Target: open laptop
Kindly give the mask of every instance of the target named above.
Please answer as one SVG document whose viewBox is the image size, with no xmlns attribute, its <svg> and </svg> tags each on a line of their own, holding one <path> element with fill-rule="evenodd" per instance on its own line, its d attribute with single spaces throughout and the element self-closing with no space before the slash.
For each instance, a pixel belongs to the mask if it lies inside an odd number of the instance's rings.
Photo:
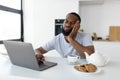
<svg viewBox="0 0 120 80">
<path fill-rule="evenodd" d="M 56 65 L 57 65 L 57 63 L 46 61 L 39 61 L 36 59 L 35 52 L 34 51 L 31 43 L 20 42 L 16 41 L 3 41 L 4 44 L 9 56 L 10 60 L 12 63 L 13 64 L 15 65 L 24 67 L 29 68 L 35 70 L 39 70 L 39 71 L 47 69 Z"/>
</svg>

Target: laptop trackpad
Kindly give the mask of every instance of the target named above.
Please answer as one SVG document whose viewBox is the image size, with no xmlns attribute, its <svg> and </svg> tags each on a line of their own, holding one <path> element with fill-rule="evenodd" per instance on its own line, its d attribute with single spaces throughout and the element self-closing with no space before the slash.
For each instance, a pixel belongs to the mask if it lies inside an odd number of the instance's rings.
<svg viewBox="0 0 120 80">
<path fill-rule="evenodd" d="M 43 70 L 47 69 L 56 65 L 57 65 L 57 63 L 46 61 L 38 61 L 39 67 L 40 67 L 40 71 Z"/>
</svg>

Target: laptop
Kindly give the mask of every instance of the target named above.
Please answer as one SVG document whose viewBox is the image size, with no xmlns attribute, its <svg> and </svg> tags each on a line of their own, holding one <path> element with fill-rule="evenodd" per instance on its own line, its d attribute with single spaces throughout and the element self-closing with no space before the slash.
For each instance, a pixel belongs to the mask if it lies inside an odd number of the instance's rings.
<svg viewBox="0 0 120 80">
<path fill-rule="evenodd" d="M 4 44 L 7 51 L 9 57 L 12 64 L 23 67 L 35 70 L 40 71 L 47 69 L 56 65 L 58 64 L 54 62 L 45 61 L 47 60 L 43 61 L 38 61 L 35 55 L 35 53 L 31 43 L 20 42 L 16 41 L 3 41 Z"/>
</svg>

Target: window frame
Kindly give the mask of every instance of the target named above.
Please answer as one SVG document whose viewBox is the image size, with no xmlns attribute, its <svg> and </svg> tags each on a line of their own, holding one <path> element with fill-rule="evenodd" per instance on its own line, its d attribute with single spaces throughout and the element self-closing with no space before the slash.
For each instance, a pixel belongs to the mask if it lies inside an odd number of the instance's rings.
<svg viewBox="0 0 120 80">
<path fill-rule="evenodd" d="M 20 10 L 8 7 L 4 6 L 5 5 L 0 5 L 0 10 L 13 13 L 20 14 L 20 18 L 21 26 L 21 31 L 20 29 L 21 32 L 20 39 L 7 39 L 9 40 L 16 41 L 20 41 L 24 42 L 24 28 L 23 17 L 23 13 L 22 0 L 20 0 L 21 2 L 21 9 Z M 3 40 L 0 40 L 0 44 L 3 44 Z"/>
</svg>

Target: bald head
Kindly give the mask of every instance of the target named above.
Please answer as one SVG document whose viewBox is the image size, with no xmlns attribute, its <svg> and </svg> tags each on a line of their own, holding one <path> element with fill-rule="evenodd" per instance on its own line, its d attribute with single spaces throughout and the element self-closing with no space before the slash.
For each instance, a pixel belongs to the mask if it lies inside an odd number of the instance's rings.
<svg viewBox="0 0 120 80">
<path fill-rule="evenodd" d="M 79 16 L 80 15 L 74 12 L 70 12 L 72 13 L 68 13 L 66 17 L 70 15 L 73 15 L 75 18 L 75 15 L 77 19 L 80 23 L 81 21 L 81 17 Z"/>
</svg>

